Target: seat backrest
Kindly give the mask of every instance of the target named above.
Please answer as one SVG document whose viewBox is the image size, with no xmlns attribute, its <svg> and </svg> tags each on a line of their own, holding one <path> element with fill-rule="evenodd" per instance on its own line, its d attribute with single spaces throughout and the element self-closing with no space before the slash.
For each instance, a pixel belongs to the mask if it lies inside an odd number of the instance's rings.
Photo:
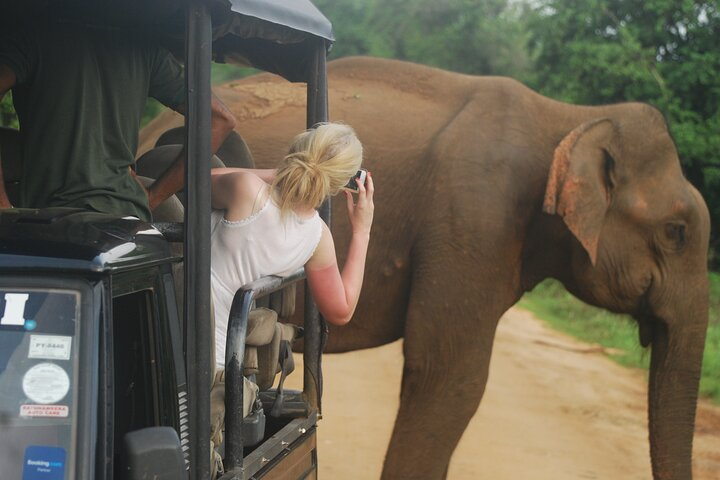
<svg viewBox="0 0 720 480">
<path fill-rule="evenodd" d="M 269 296 L 269 307 L 277 312 L 279 319 L 286 320 L 293 316 L 295 311 L 297 291 L 297 283 L 293 283 L 274 293 Z"/>
<path fill-rule="evenodd" d="M 278 313 L 272 309 L 262 308 L 256 308 L 249 312 L 244 361 L 244 376 L 256 375 L 255 380 L 260 390 L 266 390 L 272 387 L 277 373 L 281 372 L 283 366 L 282 343 L 287 342 L 286 349 L 291 349 L 292 342 L 298 337 L 298 330 L 296 326 L 278 322 Z M 291 373 L 292 369 L 286 369 L 285 375 Z"/>
<path fill-rule="evenodd" d="M 136 171 L 138 175 L 152 179 L 158 179 L 167 169 L 171 167 L 182 151 L 182 145 L 164 145 L 150 150 L 145 153 L 136 160 Z M 226 166 L 215 154 L 211 158 L 211 168 L 224 167 Z M 185 194 L 184 189 L 175 194 L 183 206 L 185 205 Z M 182 222 L 182 218 L 178 221 Z"/>
<path fill-rule="evenodd" d="M 249 148 L 243 138 L 233 129 L 218 150 L 216 154 L 226 166 L 231 167 L 254 168 L 255 164 Z M 185 138 L 185 132 L 184 127 L 180 126 L 166 131 L 160 136 L 156 142 L 155 147 L 170 145 L 180 145 L 184 144 Z"/>
<path fill-rule="evenodd" d="M 19 204 L 20 187 L 20 183 L 22 172 L 22 153 L 19 131 L 15 129 L 4 127 L 0 127 L 0 162 L 4 179 L 5 188 L 10 201 L 14 205 Z"/>
</svg>

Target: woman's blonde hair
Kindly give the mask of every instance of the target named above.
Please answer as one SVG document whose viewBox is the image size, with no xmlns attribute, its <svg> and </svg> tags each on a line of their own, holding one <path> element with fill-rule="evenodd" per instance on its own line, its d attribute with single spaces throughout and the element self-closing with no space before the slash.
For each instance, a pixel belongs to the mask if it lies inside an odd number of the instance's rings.
<svg viewBox="0 0 720 480">
<path fill-rule="evenodd" d="M 275 194 L 275 200 L 283 214 L 297 207 L 304 208 L 318 208 L 327 196 L 336 194 L 356 173 L 362 162 L 362 146 L 351 126 L 339 123 L 323 123 L 296 136 L 287 155 L 282 161 L 277 171 L 272 190 Z"/>
</svg>

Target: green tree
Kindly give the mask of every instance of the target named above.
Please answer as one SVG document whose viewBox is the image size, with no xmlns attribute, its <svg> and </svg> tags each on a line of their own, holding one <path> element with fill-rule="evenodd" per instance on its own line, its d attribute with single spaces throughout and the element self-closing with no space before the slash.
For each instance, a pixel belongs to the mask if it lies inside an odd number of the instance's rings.
<svg viewBox="0 0 720 480">
<path fill-rule="evenodd" d="M 515 3 L 505 0 L 316 0 L 316 4 L 333 23 L 338 41 L 330 55 L 335 58 L 351 55 L 367 55 L 407 60 L 465 73 L 482 74 L 494 74 L 518 76 L 526 69 L 528 59 L 525 49 L 525 38 L 518 17 L 520 12 Z"/>
<path fill-rule="evenodd" d="M 0 126 L 10 127 L 14 128 L 18 128 L 18 122 L 16 114 L 14 108 L 12 104 L 12 94 L 8 93 L 3 99 L 0 103 Z"/>
<path fill-rule="evenodd" d="M 528 7 L 524 16 L 530 36 L 530 50 L 534 67 L 529 83 L 544 94 L 575 103 L 598 104 L 622 101 L 644 101 L 655 105 L 665 113 L 687 176 L 702 192 L 711 210 L 714 233 L 720 225 L 720 71 L 720 2 L 684 0 L 537 0 Z M 713 237 L 713 250 L 720 249 L 719 237 L 716 232 Z"/>
</svg>

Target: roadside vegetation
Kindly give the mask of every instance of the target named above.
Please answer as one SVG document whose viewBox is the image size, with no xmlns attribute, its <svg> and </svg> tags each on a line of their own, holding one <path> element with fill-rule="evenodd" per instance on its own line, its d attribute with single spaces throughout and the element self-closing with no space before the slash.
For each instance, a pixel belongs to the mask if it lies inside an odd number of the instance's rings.
<svg viewBox="0 0 720 480">
<path fill-rule="evenodd" d="M 626 315 L 617 315 L 588 305 L 578 300 L 566 291 L 560 283 L 554 280 L 546 280 L 524 296 L 519 305 L 531 311 L 553 328 L 571 335 L 588 343 L 600 345 L 610 358 L 627 367 L 648 369 L 651 350 L 640 347 L 636 323 L 632 318 Z M 712 273 L 710 277 L 710 323 L 706 344 L 700 388 L 700 394 L 711 399 L 720 405 L 720 274 Z"/>
</svg>

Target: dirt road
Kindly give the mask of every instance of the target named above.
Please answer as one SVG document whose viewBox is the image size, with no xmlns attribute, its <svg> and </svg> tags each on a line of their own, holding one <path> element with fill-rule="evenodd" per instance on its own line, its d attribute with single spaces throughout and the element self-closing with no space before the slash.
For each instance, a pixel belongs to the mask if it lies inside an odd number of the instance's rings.
<svg viewBox="0 0 720 480">
<path fill-rule="evenodd" d="M 646 428 L 646 384 L 644 372 L 618 367 L 594 347 L 548 329 L 528 312 L 516 308 L 507 313 L 499 327 L 487 390 L 480 408 L 468 427 L 452 460 L 449 473 L 449 480 L 550 480 L 581 479 L 634 480 L 651 479 Z M 325 388 L 323 418 L 319 425 L 320 479 L 325 480 L 370 480 L 379 478 L 385 450 L 390 437 L 398 401 L 402 362 L 401 341 L 375 349 L 324 357 Z M 696 480 L 720 480 L 720 409 L 702 401 L 699 408 L 694 449 L 694 471 Z"/>
</svg>

